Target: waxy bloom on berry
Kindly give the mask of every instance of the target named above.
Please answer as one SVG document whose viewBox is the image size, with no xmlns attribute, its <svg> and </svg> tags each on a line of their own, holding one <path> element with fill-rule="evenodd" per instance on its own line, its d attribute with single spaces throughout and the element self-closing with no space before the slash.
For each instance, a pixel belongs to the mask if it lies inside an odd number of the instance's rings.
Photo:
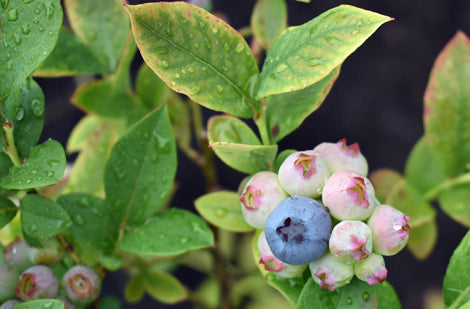
<svg viewBox="0 0 470 309">
<path fill-rule="evenodd" d="M 280 185 L 277 174 L 268 171 L 264 171 L 256 174 L 248 181 L 240 197 L 242 213 L 246 222 L 252 226 L 259 229 L 263 229 L 267 217 L 272 210 L 281 202 L 289 196 Z"/>
<path fill-rule="evenodd" d="M 361 280 L 366 282 L 370 285 L 375 285 L 373 284 L 381 283 L 386 280 L 387 275 L 388 271 L 385 267 L 384 258 L 380 254 L 372 253 L 368 258 L 358 263 L 355 267 L 355 275 Z"/>
<path fill-rule="evenodd" d="M 330 237 L 329 246 L 331 253 L 341 260 L 347 263 L 354 263 L 368 258 L 372 251 L 372 232 L 368 225 L 360 221 L 342 221 L 334 227 Z"/>
<path fill-rule="evenodd" d="M 264 265 L 265 270 L 276 273 L 279 277 L 290 278 L 301 276 L 307 265 L 293 265 L 285 263 L 276 258 L 273 254 L 267 242 L 264 232 L 261 232 L 258 238 L 258 248 L 260 252 L 261 256 L 259 263 Z"/>
<path fill-rule="evenodd" d="M 319 259 L 309 264 L 312 276 L 315 282 L 323 289 L 328 289 L 329 291 L 333 291 L 337 288 L 346 285 L 350 282 L 354 275 L 353 265 L 348 264 L 341 261 L 335 258 L 332 254 L 328 252 L 323 256 Z"/>
<path fill-rule="evenodd" d="M 379 205 L 374 211 L 372 215 L 368 220 L 368 224 L 373 233 L 373 239 L 374 251 L 380 254 L 388 256 L 396 254 L 403 249 L 407 242 L 410 229 L 409 223 L 410 218 L 398 210 L 391 206 L 387 205 Z"/>
<path fill-rule="evenodd" d="M 278 173 L 281 186 L 291 195 L 298 195 L 315 198 L 321 195 L 325 183 L 330 176 L 330 174 L 326 160 L 321 153 L 310 150 L 308 151 L 296 152 L 288 156 L 281 165 Z"/>
<path fill-rule="evenodd" d="M 368 165 L 367 161 L 360 151 L 359 146 L 357 143 L 348 146 L 346 143 L 346 139 L 342 139 L 336 143 L 329 143 L 325 142 L 320 144 L 314 148 L 314 150 L 323 154 L 327 161 L 329 169 L 332 174 L 338 171 L 343 170 L 350 170 L 354 171 L 363 176 L 367 176 L 368 172 Z"/>
<path fill-rule="evenodd" d="M 55 275 L 49 267 L 42 265 L 36 265 L 29 268 L 21 274 L 19 282 L 16 289 L 16 293 L 17 297 L 23 300 L 44 299 L 49 298 L 53 298 L 57 295 L 59 286 L 58 281 Z"/>
<path fill-rule="evenodd" d="M 94 270 L 89 267 L 81 265 L 76 265 L 68 270 L 65 274 L 63 278 L 63 283 L 66 288 L 67 295 L 72 301 L 86 303 L 94 301 L 98 297 L 100 293 L 101 287 L 101 280 Z"/>
<path fill-rule="evenodd" d="M 339 220 L 365 220 L 371 215 L 377 203 L 373 186 L 370 180 L 353 171 L 347 170 L 344 170 L 337 172 L 330 177 L 324 186 L 322 200 L 325 207 L 328 207 L 332 216 Z"/>
</svg>

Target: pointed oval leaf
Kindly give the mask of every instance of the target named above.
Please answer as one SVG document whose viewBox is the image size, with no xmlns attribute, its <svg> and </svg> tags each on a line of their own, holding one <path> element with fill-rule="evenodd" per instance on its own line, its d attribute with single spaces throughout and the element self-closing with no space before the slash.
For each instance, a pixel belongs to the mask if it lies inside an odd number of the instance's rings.
<svg viewBox="0 0 470 309">
<path fill-rule="evenodd" d="M 60 143 L 54 140 L 49 140 L 32 148 L 26 161 L 19 167 L 13 166 L 10 170 L 8 176 L 3 179 L 0 185 L 4 188 L 9 189 L 27 189 L 45 186 L 57 183 L 62 179 L 66 165 L 65 151 Z"/>
<path fill-rule="evenodd" d="M 285 0 L 258 0 L 255 5 L 251 19 L 251 25 L 255 37 L 259 43 L 265 50 L 269 50 L 273 42 L 276 38 L 287 26 L 287 8 Z"/>
<path fill-rule="evenodd" d="M 436 220 L 433 220 L 411 229 L 409 235 L 410 235 L 407 243 L 407 247 L 410 251 L 417 259 L 422 260 L 426 259 L 431 253 L 435 246 L 437 242 L 438 234 L 438 229 Z"/>
<path fill-rule="evenodd" d="M 151 215 L 162 206 L 172 187 L 176 171 L 176 148 L 171 125 L 165 105 L 154 111 L 138 122 L 125 134 L 114 145 L 106 165 L 104 178 L 106 198 L 112 206 L 120 222 L 126 222 L 130 224 L 140 223 Z"/>
<path fill-rule="evenodd" d="M 266 117 L 269 131 L 274 142 L 278 142 L 284 137 L 299 127 L 305 119 L 308 116 L 320 107 L 331 89 L 339 74 L 341 69 L 337 68 L 321 80 L 308 87 L 295 91 L 268 96 L 267 99 Z"/>
<path fill-rule="evenodd" d="M 199 217 L 191 212 L 180 209 L 172 208 L 156 215 L 148 219 L 141 225 L 130 228 L 124 235 L 119 243 L 119 248 L 124 251 L 137 254 L 146 255 L 168 256 L 180 254 L 188 251 L 202 248 L 212 246 L 214 241 L 212 232 L 204 221 Z"/>
<path fill-rule="evenodd" d="M 385 202 L 390 195 L 393 194 L 395 186 L 402 186 L 402 182 L 404 181 L 403 175 L 396 171 L 392 169 L 382 168 L 377 170 L 370 174 L 369 178 L 373 184 L 376 197 L 382 202 Z"/>
<path fill-rule="evenodd" d="M 1 229 L 10 222 L 14 218 L 18 211 L 18 207 L 10 200 L 9 199 L 2 196 L 0 196 L 0 229 Z"/>
<path fill-rule="evenodd" d="M 197 210 L 203 218 L 213 225 L 223 229 L 235 232 L 245 232 L 253 230 L 254 228 L 245 222 L 241 209 L 240 197 L 236 192 L 224 191 L 219 191 L 217 192 L 210 193 L 200 197 L 195 201 L 195 206 Z"/>
<path fill-rule="evenodd" d="M 467 233 L 453 253 L 446 271 L 443 283 L 443 293 L 445 305 L 449 307 L 457 301 L 454 308 L 459 308 L 459 305 L 470 301 L 470 263 L 468 263 L 468 258 L 470 255 L 470 232 Z"/>
<path fill-rule="evenodd" d="M 174 304 L 178 302 L 182 301 L 186 299 L 188 295 L 187 291 L 183 284 L 176 278 L 170 274 L 163 272 L 155 270 L 151 270 L 143 275 L 145 281 L 145 287 L 148 294 L 155 299 L 161 302 L 168 304 Z"/>
<path fill-rule="evenodd" d="M 75 152 L 78 152 L 85 149 L 88 145 L 88 141 L 91 137 L 94 132 L 95 134 L 96 127 L 100 126 L 103 120 L 95 115 L 90 114 L 85 116 L 76 124 L 71 133 L 67 141 L 66 150 L 68 154 Z"/>
<path fill-rule="evenodd" d="M 380 25 L 392 19 L 389 17 L 348 5 L 341 5 L 322 14 L 309 22 L 297 27 L 291 27 L 284 31 L 274 42 L 266 58 L 261 74 L 261 82 L 257 98 L 265 97 L 269 95 L 302 89 L 321 80 L 337 67 L 369 37 L 373 34 Z"/>
<path fill-rule="evenodd" d="M 225 115 L 212 117 L 208 122 L 208 137 L 210 146 L 221 160 L 231 167 L 242 172 L 250 174 L 255 173 L 259 171 L 272 169 L 277 149 L 277 145 L 262 145 L 252 130 L 241 120 L 231 116 Z"/>
<path fill-rule="evenodd" d="M 114 72 L 117 68 L 122 53 L 126 42 L 126 38 L 129 31 L 129 22 L 122 7 L 122 0 L 102 0 L 98 1 L 90 0 L 65 0 L 66 11 L 71 27 L 75 33 L 94 55 L 108 72 Z"/>
<path fill-rule="evenodd" d="M 392 286 L 387 282 L 370 286 L 365 282 L 360 280 L 355 277 L 349 284 L 332 292 L 325 289 L 321 289 L 315 281 L 310 277 L 304 287 L 295 308 L 297 309 L 322 308 L 355 308 L 353 309 L 366 308 L 400 309 L 401 305 L 395 292 Z"/>
<path fill-rule="evenodd" d="M 445 47 L 435 61 L 424 97 L 424 124 L 426 137 L 431 151 L 446 175 L 455 175 L 466 170 L 470 160 L 470 145 L 467 141 L 466 133 L 470 128 L 470 90 L 468 86 L 470 82 L 470 39 L 462 32 L 458 32 Z"/>
<path fill-rule="evenodd" d="M 126 301 L 131 303 L 135 303 L 138 302 L 144 297 L 145 293 L 145 282 L 142 275 L 138 275 L 136 276 L 131 278 L 126 285 L 124 292 L 124 296 Z"/>
<path fill-rule="evenodd" d="M 470 184 L 461 184 L 463 185 L 458 185 L 447 188 L 439 193 L 438 199 L 441 209 L 454 220 L 467 227 L 470 227 Z"/>
<path fill-rule="evenodd" d="M 10 0 L 5 2 L 5 5 L 0 6 L 0 14 L 1 18 L 0 29 L 0 97 L 2 108 L 2 113 L 7 121 L 11 121 L 15 115 L 18 92 L 23 82 L 34 70 L 49 54 L 53 49 L 58 37 L 59 30 L 62 23 L 62 8 L 59 0 L 44 0 L 40 2 L 17 0 Z"/>
<path fill-rule="evenodd" d="M 51 299 L 42 299 L 38 300 L 34 300 L 26 301 L 14 307 L 16 309 L 24 309 L 37 308 L 58 309 L 64 309 L 64 302 L 59 300 Z"/>
<path fill-rule="evenodd" d="M 20 90 L 17 105 L 16 117 L 13 121 L 13 135 L 19 156 L 23 159 L 28 157 L 30 151 L 38 142 L 43 129 L 45 105 L 45 98 L 41 88 L 33 79 L 27 79 Z"/>
<path fill-rule="evenodd" d="M 104 252 L 111 252 L 114 248 L 115 243 L 118 235 L 119 225 L 113 215 L 111 208 L 107 202 L 91 194 L 79 193 L 71 193 L 59 197 L 57 202 L 67 213 L 72 220 L 73 224 L 69 228 L 67 233 L 73 237 L 75 242 L 86 243 L 98 250 Z"/>
<path fill-rule="evenodd" d="M 34 237 L 41 238 L 48 238 L 64 232 L 73 223 L 67 213 L 60 205 L 53 201 L 44 197 L 34 194 L 27 194 L 20 203 L 21 215 L 21 224 L 26 233 Z"/>
<path fill-rule="evenodd" d="M 253 98 L 258 76 L 258 67 L 249 47 L 241 35 L 220 19 L 197 7 L 183 2 L 176 2 L 172 3 L 160 2 L 126 7 L 129 14 L 135 39 L 143 57 L 148 66 L 175 91 L 186 94 L 194 101 L 209 108 L 242 117 L 249 118 L 259 109 L 259 102 Z"/>
<path fill-rule="evenodd" d="M 59 77 L 80 75 L 87 74 L 101 74 L 105 72 L 105 68 L 101 64 L 90 51 L 71 31 L 64 27 L 62 27 L 60 31 L 57 43 L 52 52 L 38 68 L 34 71 L 34 76 L 43 77 Z"/>
<path fill-rule="evenodd" d="M 136 79 L 136 83 L 135 87 L 137 96 L 140 98 L 145 107 L 151 110 L 163 104 L 170 91 L 166 84 L 144 63 L 139 70 Z"/>
</svg>

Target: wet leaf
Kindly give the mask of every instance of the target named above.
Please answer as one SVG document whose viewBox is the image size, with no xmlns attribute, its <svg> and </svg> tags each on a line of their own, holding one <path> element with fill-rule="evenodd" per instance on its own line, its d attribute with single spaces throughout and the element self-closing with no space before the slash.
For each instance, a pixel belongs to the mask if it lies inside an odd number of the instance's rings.
<svg viewBox="0 0 470 309">
<path fill-rule="evenodd" d="M 53 299 L 43 299 L 39 300 L 32 300 L 24 302 L 14 307 L 16 309 L 24 309 L 37 308 L 58 309 L 64 309 L 64 304 L 62 301 Z"/>
<path fill-rule="evenodd" d="M 0 196 L 0 229 L 2 228 L 10 222 L 16 215 L 18 211 L 18 207 L 10 200 L 6 197 Z"/>
</svg>

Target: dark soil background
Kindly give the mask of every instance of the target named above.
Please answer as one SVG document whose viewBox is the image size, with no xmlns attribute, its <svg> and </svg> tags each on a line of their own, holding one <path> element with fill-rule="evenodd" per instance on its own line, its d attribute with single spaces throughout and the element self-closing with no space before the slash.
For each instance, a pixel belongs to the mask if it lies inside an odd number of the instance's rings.
<svg viewBox="0 0 470 309">
<path fill-rule="evenodd" d="M 385 24 L 352 55 L 345 62 L 338 80 L 321 108 L 307 119 L 298 130 L 285 138 L 280 144 L 280 150 L 291 148 L 300 150 L 309 149 L 324 141 L 335 142 L 346 136 L 348 143 L 358 142 L 364 155 L 368 158 L 370 171 L 385 167 L 403 171 L 406 160 L 414 144 L 423 133 L 422 117 L 423 105 L 422 100 L 431 68 L 437 55 L 458 29 L 470 34 L 470 0 L 418 0 L 398 1 L 386 0 L 334 1 L 317 0 L 307 4 L 291 0 L 287 0 L 290 25 L 300 25 L 327 10 L 343 3 L 349 4 L 394 17 L 394 21 Z M 389 272 L 388 281 L 394 286 L 404 308 L 423 308 L 424 297 L 429 291 L 440 289 L 449 258 L 467 229 L 457 224 L 439 210 L 438 214 L 439 234 L 438 245 L 426 261 L 418 261 L 406 250 L 395 256 L 385 258 Z M 51 80 L 39 79 L 46 96 L 46 123 L 42 139 L 51 137 L 65 143 L 74 125 L 84 115 L 68 102 L 75 86 L 73 78 Z M 180 153 L 179 171 L 177 177 L 180 189 L 175 198 L 174 205 L 194 210 L 193 200 L 204 193 L 200 171 Z M 231 25 L 236 29 L 249 25 L 252 9 L 255 1 L 245 0 L 214 0 L 214 8 L 227 16 Z M 220 184 L 223 188 L 235 190 L 244 176 L 219 163 Z M 126 276 L 118 272 L 107 277 L 104 293 L 122 297 Z M 157 304 L 147 297 L 138 304 L 124 304 L 122 308 L 191 308 L 190 304 L 167 306 Z M 198 281 L 198 274 L 183 270 L 178 273 L 184 282 Z M 135 68 L 139 67 L 141 60 L 138 56 L 135 61 Z M 212 114 L 206 110 L 207 117 Z M 140 1 L 128 1 L 135 4 Z"/>
</svg>

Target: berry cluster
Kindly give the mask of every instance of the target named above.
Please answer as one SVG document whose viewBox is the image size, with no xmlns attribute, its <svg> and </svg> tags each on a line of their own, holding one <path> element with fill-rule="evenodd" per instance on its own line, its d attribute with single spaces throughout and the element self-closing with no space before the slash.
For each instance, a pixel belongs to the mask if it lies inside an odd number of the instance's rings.
<svg viewBox="0 0 470 309">
<path fill-rule="evenodd" d="M 354 275 L 371 285 L 383 282 L 387 275 L 383 256 L 395 255 L 406 245 L 410 228 L 408 224 L 409 218 L 390 205 L 381 205 L 375 196 L 374 187 L 367 177 L 368 165 L 357 144 L 347 146 L 345 138 L 337 143 L 323 143 L 311 150 L 296 152 L 288 156 L 279 168 L 278 174 L 267 171 L 257 173 L 247 182 L 241 194 L 242 213 L 247 223 L 256 228 L 264 231 L 259 234 L 258 245 L 261 256 L 260 263 L 264 264 L 266 270 L 277 273 L 281 277 L 290 278 L 302 275 L 308 264 L 314 281 L 322 288 L 332 291 L 349 283 Z"/>
<path fill-rule="evenodd" d="M 59 271 L 54 271 L 56 264 L 60 262 L 63 256 L 58 247 L 52 244 L 44 249 L 40 249 L 29 246 L 24 240 L 18 239 L 5 248 L 3 255 L 6 264 L 0 265 L 0 309 L 5 309 L 12 308 L 24 301 L 39 299 L 58 299 L 64 302 L 64 308 L 72 309 L 96 300 L 99 295 L 101 287 L 101 279 L 94 270 L 87 266 L 77 265 L 70 267 L 62 276 L 61 285 L 58 276 Z"/>
</svg>

